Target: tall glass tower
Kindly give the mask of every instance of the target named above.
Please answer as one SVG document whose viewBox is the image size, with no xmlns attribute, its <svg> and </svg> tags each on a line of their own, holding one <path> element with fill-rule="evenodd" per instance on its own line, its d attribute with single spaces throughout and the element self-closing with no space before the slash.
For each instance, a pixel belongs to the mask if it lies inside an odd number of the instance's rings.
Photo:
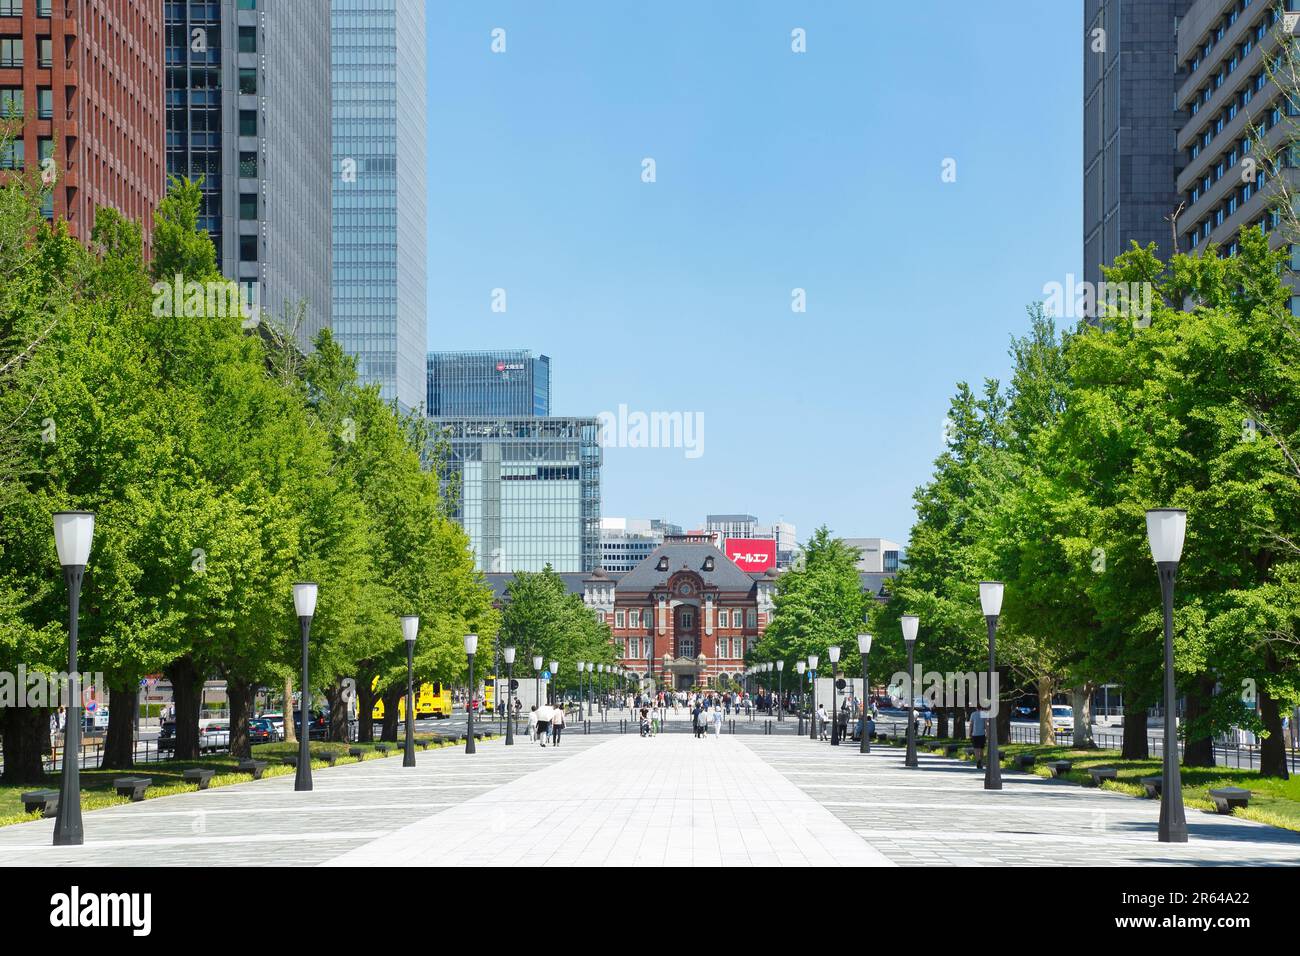
<svg viewBox="0 0 1300 956">
<path fill-rule="evenodd" d="M 361 381 L 380 384 L 382 397 L 409 411 L 422 406 L 426 397 L 426 205 L 425 182 L 426 136 L 425 4 L 410 0 L 330 0 L 333 144 L 333 332 L 344 350 L 356 357 Z"/>
<path fill-rule="evenodd" d="M 427 361 L 428 398 L 425 412 L 431 416 L 550 416 L 550 359 L 545 354 L 535 358 L 528 350 L 430 352 Z"/>
</svg>

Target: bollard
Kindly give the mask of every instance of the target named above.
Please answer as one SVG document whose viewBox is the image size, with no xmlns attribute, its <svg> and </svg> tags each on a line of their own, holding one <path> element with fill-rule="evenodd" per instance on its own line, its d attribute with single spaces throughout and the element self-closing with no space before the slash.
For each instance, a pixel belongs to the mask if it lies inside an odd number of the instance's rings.
<svg viewBox="0 0 1300 956">
<path fill-rule="evenodd" d="M 584 734 L 590 734 L 591 730 L 591 720 L 584 720 Z"/>
</svg>

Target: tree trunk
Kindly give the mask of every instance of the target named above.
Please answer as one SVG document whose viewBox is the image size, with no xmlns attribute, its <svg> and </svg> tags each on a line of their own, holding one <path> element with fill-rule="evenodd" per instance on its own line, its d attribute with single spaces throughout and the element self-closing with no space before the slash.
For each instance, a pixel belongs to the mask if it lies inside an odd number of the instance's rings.
<svg viewBox="0 0 1300 956">
<path fill-rule="evenodd" d="M 1092 715 L 1091 710 L 1094 685 L 1090 682 L 1071 689 L 1071 695 L 1073 714 L 1073 745 L 1075 749 L 1086 750 L 1096 749 L 1096 745 L 1092 735 Z"/>
<path fill-rule="evenodd" d="M 51 751 L 49 710 L 43 708 L 27 707 L 5 707 L 0 710 L 0 737 L 3 743 L 4 767 L 0 782 L 6 785 L 42 783 L 45 778 L 43 763 L 45 758 Z M 72 720 L 81 715 L 80 709 L 68 708 L 68 719 Z"/>
<path fill-rule="evenodd" d="M 1149 758 L 1149 744 L 1147 732 L 1147 709 L 1146 704 L 1125 693 L 1124 703 L 1122 749 L 1121 756 L 1125 759 L 1145 760 Z"/>
<path fill-rule="evenodd" d="M 283 726 L 284 731 L 283 736 L 284 742 L 291 743 L 297 743 L 296 729 L 293 718 L 293 709 L 292 700 L 293 690 L 292 677 L 286 677 L 284 681 L 284 698 L 283 713 L 284 717 Z"/>
<path fill-rule="evenodd" d="M 138 714 L 139 690 L 138 678 L 133 678 L 128 688 L 109 688 L 109 720 L 104 747 L 101 767 L 107 769 L 132 769 L 134 765 L 134 756 L 136 741 L 136 726 Z"/>
<path fill-rule="evenodd" d="M 384 712 L 381 740 L 387 742 L 397 742 L 398 713 L 398 705 L 405 692 L 403 687 L 396 686 L 389 689 L 383 694 Z"/>
<path fill-rule="evenodd" d="M 341 680 L 337 679 L 326 688 L 325 694 L 330 710 L 329 722 L 327 730 L 327 739 L 334 742 L 347 741 L 347 703 L 344 692 L 344 688 Z"/>
<path fill-rule="evenodd" d="M 1040 744 L 1049 745 L 1054 745 L 1056 741 L 1052 707 L 1054 691 L 1054 682 L 1050 676 L 1039 676 L 1036 683 L 1039 705 L 1039 732 Z"/>
<path fill-rule="evenodd" d="M 956 708 L 954 712 L 954 716 L 953 739 L 961 740 L 966 739 L 967 735 L 966 730 L 966 716 L 965 711 L 961 708 Z"/>
<path fill-rule="evenodd" d="M 1199 674 L 1191 683 L 1185 694 L 1186 708 L 1184 727 L 1186 735 L 1182 762 L 1184 766 L 1215 767 L 1212 730 L 1208 720 L 1216 681 L 1210 674 Z"/>
<path fill-rule="evenodd" d="M 999 743 L 1011 743 L 1012 694 L 1000 691 L 997 705 L 998 709 L 996 717 Z M 1011 686 L 1009 679 L 1010 675 L 1006 669 L 998 668 L 999 688 L 1006 688 Z"/>
<path fill-rule="evenodd" d="M 937 708 L 937 734 L 939 739 L 948 739 L 949 723 L 949 708 Z"/>
<path fill-rule="evenodd" d="M 376 696 L 371 685 L 371 677 L 362 675 L 358 677 L 357 697 L 358 701 L 358 742 L 373 742 L 373 713 Z"/>
<path fill-rule="evenodd" d="M 252 682 L 227 674 L 227 696 L 230 716 L 229 749 L 232 756 L 239 758 L 251 758 L 251 742 L 249 736 L 249 720 L 252 710 L 254 687 Z"/>
<path fill-rule="evenodd" d="M 200 701 L 199 691 L 202 681 L 193 660 L 188 654 L 172 662 L 165 671 L 172 685 L 176 727 L 174 757 L 183 760 L 198 760 L 200 747 L 198 728 Z"/>
<path fill-rule="evenodd" d="M 1260 746 L 1260 776 L 1288 779 L 1287 757 L 1281 719 L 1281 712 L 1277 701 L 1266 692 L 1261 692 L 1259 697 L 1260 713 L 1266 735 L 1262 738 Z"/>
</svg>

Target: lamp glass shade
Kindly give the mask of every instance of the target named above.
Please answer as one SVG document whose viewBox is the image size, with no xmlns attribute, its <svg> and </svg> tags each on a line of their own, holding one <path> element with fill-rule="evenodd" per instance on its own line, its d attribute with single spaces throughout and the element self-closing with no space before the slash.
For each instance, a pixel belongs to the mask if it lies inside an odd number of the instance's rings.
<svg viewBox="0 0 1300 956">
<path fill-rule="evenodd" d="M 867 654 L 870 652 L 873 638 L 871 634 L 865 633 L 856 635 L 860 654 Z"/>
<path fill-rule="evenodd" d="M 559 662 L 553 659 L 550 663 L 550 671 L 552 675 L 558 673 Z"/>
<path fill-rule="evenodd" d="M 419 624 L 419 617 L 414 615 L 406 615 L 401 618 L 401 623 L 404 640 L 408 643 L 414 643 L 417 639 Z"/>
<path fill-rule="evenodd" d="M 299 582 L 292 585 L 295 609 L 298 617 L 312 617 L 316 608 L 318 592 L 318 585 L 313 582 Z"/>
<path fill-rule="evenodd" d="M 478 638 L 478 634 L 465 634 L 463 641 L 466 654 L 472 655 L 476 653 Z"/>
<path fill-rule="evenodd" d="M 819 663 L 819 655 L 809 655 L 808 662 L 809 669 L 816 670 Z"/>
<path fill-rule="evenodd" d="M 532 659 L 533 670 L 540 671 L 544 662 L 542 655 L 534 655 Z"/>
<path fill-rule="evenodd" d="M 909 643 L 916 640 L 919 628 L 919 617 L 912 615 L 900 616 L 900 624 L 904 640 Z"/>
<path fill-rule="evenodd" d="M 985 617 L 999 616 L 1003 600 L 1004 586 L 1003 582 L 989 581 L 983 581 L 979 583 L 980 606 Z"/>
<path fill-rule="evenodd" d="M 1187 513 L 1184 509 L 1161 508 L 1146 511 L 1146 515 L 1149 545 L 1155 563 L 1176 562 L 1180 560 L 1185 538 Z"/>
<path fill-rule="evenodd" d="M 594 662 L 586 662 L 586 669 L 589 674 L 594 670 Z"/>
<path fill-rule="evenodd" d="M 76 566 L 85 566 L 88 562 L 94 530 L 94 514 L 90 512 L 76 511 L 61 511 L 53 514 L 53 522 L 56 547 L 60 564 L 65 567 Z"/>
<path fill-rule="evenodd" d="M 796 669 L 799 674 L 803 675 L 807 669 L 805 661 L 800 660 L 796 662 Z"/>
<path fill-rule="evenodd" d="M 516 655 L 516 648 L 513 646 L 508 646 L 503 649 L 504 662 L 510 666 L 514 663 Z"/>
<path fill-rule="evenodd" d="M 841 650 L 840 646 L 836 645 L 833 645 L 828 648 L 828 656 L 831 663 L 833 664 L 838 662 L 840 658 Z"/>
<path fill-rule="evenodd" d="M 785 660 L 778 660 L 776 663 L 776 668 L 778 672 L 783 672 Z"/>
</svg>

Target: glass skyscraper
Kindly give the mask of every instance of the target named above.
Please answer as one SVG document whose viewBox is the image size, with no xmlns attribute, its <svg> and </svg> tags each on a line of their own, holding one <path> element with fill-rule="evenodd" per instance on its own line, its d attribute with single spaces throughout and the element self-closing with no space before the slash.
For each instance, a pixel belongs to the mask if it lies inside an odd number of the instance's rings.
<svg viewBox="0 0 1300 956">
<path fill-rule="evenodd" d="M 308 350 L 317 332 L 330 324 L 332 298 L 330 249 L 319 239 L 331 229 L 329 58 L 330 21 L 325 5 L 294 0 L 169 0 L 163 6 L 165 18 L 166 157 L 168 173 L 201 181 L 202 200 L 199 223 L 215 243 L 218 265 L 227 279 L 241 283 L 246 301 L 262 306 L 264 318 L 287 324 L 304 308 L 297 334 L 300 345 Z"/>
<path fill-rule="evenodd" d="M 440 419 L 436 422 L 447 445 L 442 477 L 454 506 L 453 513 L 467 533 L 480 571 L 489 572 L 541 571 L 548 563 L 556 572 L 591 572 L 600 564 L 600 469 L 602 458 L 596 418 L 493 417 Z"/>
<path fill-rule="evenodd" d="M 330 0 L 333 143 L 333 328 L 343 350 L 356 357 L 361 381 L 380 384 L 382 397 L 408 410 L 420 407 L 426 399 L 424 366 L 427 349 L 426 306 L 426 105 L 425 4 L 416 0 Z"/>
<path fill-rule="evenodd" d="M 535 357 L 527 350 L 434 352 L 427 356 L 427 413 L 432 416 L 550 416 L 550 358 L 544 355 Z"/>
</svg>

